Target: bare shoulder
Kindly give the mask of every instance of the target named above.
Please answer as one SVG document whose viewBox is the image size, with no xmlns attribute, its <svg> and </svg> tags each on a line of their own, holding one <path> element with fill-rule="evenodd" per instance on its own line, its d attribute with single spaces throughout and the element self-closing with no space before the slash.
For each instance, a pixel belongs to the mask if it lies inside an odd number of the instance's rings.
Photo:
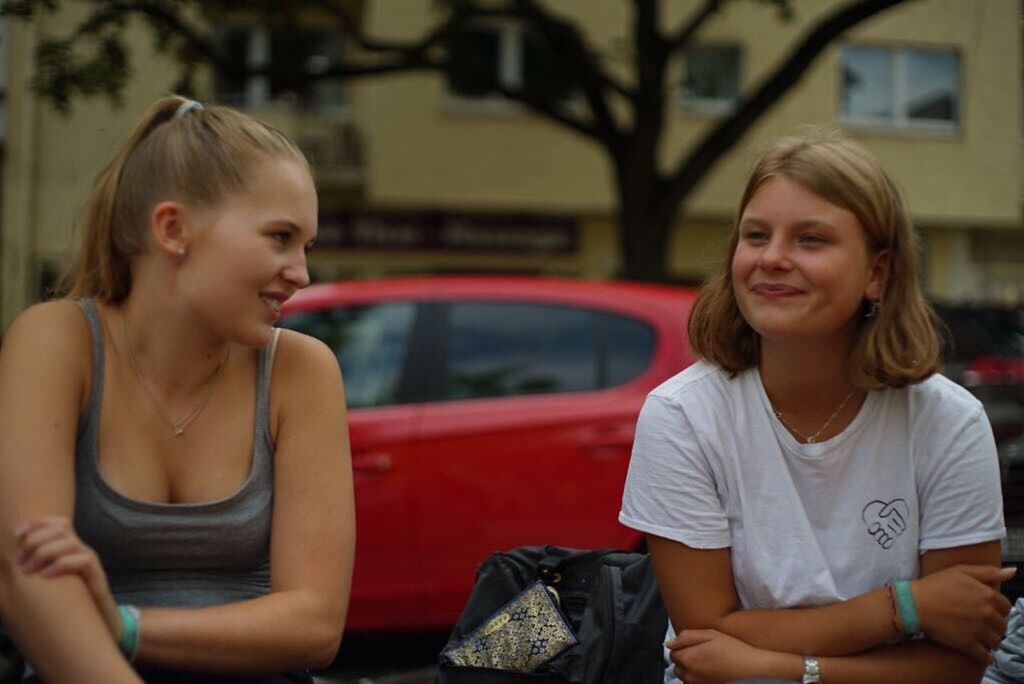
<svg viewBox="0 0 1024 684">
<path fill-rule="evenodd" d="M 345 396 L 339 364 L 334 352 L 321 341 L 296 331 L 282 330 L 273 363 L 270 388 L 271 436 L 278 448 L 277 462 L 293 461 L 287 454 L 298 454 L 297 458 L 304 461 L 317 452 L 335 453 L 338 445 L 347 444 L 347 414 Z"/>
<path fill-rule="evenodd" d="M 344 412 L 344 394 L 339 363 L 333 351 L 320 340 L 296 331 L 283 329 L 280 335 L 272 367 L 270 393 L 272 411 L 279 416 L 288 414 L 289 409 L 296 408 L 305 412 L 315 405 L 322 411 L 325 403 L 338 406 Z"/>
<path fill-rule="evenodd" d="M 294 330 L 282 329 L 280 335 L 274 361 L 274 382 L 290 383 L 290 378 L 324 374 L 340 376 L 340 369 L 334 352 L 324 343 L 318 339 Z"/>
<path fill-rule="evenodd" d="M 16 334 L 56 334 L 65 335 L 78 333 L 89 335 L 88 324 L 81 309 L 81 304 L 77 301 L 65 299 L 59 299 L 36 304 L 29 307 L 16 316 L 7 329 L 5 340 Z"/>
<path fill-rule="evenodd" d="M 0 351 L 5 355 L 18 354 L 28 351 L 34 356 L 51 363 L 67 360 L 88 360 L 91 346 L 91 333 L 80 304 L 76 301 L 64 299 L 51 301 L 33 305 L 19 314 L 7 328 Z"/>
<path fill-rule="evenodd" d="M 0 382 L 12 381 L 19 385 L 24 380 L 31 380 L 33 385 L 42 380 L 47 386 L 56 389 L 51 383 L 55 382 L 67 390 L 74 383 L 82 393 L 91 379 L 91 334 L 88 323 L 78 302 L 71 300 L 55 300 L 34 305 L 21 312 L 7 328 L 0 351 Z"/>
</svg>

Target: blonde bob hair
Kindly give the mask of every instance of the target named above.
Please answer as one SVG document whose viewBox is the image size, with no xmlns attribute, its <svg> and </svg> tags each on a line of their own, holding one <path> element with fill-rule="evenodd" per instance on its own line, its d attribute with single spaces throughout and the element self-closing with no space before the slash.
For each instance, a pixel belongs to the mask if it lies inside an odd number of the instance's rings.
<svg viewBox="0 0 1024 684">
<path fill-rule="evenodd" d="M 218 106 L 201 107 L 183 97 L 171 96 L 155 101 L 142 116 L 117 154 L 98 174 L 79 221 L 82 242 L 76 263 L 58 289 L 70 298 L 90 297 L 99 301 L 115 303 L 126 299 L 132 287 L 132 261 L 149 248 L 148 222 L 150 213 L 157 202 L 172 199 L 200 208 L 213 207 L 230 195 L 244 190 L 252 165 L 268 159 L 294 160 L 308 170 L 308 165 L 301 151 L 283 133 L 238 111 Z"/>
<path fill-rule="evenodd" d="M 727 253 L 718 272 L 704 285 L 690 316 L 688 330 L 690 345 L 698 356 L 732 374 L 757 366 L 760 359 L 759 336 L 744 319 L 738 307 L 732 284 L 731 265 L 739 241 L 739 222 L 748 203 L 765 180 L 775 176 L 785 176 L 832 203 L 854 214 L 863 228 L 871 256 L 886 250 L 890 259 L 888 276 L 875 318 L 858 314 L 859 323 L 850 357 L 851 380 L 861 389 L 898 388 L 924 380 L 938 370 L 940 347 L 933 311 L 922 295 L 917 274 L 917 238 L 898 187 L 873 156 L 860 145 L 833 132 L 817 131 L 806 135 L 781 139 L 770 146 L 757 160 L 747 182 L 731 232 Z M 864 313 L 870 303 L 865 301 Z"/>
</svg>

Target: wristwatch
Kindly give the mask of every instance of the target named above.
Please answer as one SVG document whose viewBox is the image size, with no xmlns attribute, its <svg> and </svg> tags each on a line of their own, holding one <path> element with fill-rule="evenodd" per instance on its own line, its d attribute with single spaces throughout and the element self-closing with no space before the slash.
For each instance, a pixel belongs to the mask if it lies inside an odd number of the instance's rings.
<svg viewBox="0 0 1024 684">
<path fill-rule="evenodd" d="M 821 679 L 818 658 L 811 656 L 806 656 L 804 659 L 804 673 L 800 684 L 821 684 Z"/>
</svg>

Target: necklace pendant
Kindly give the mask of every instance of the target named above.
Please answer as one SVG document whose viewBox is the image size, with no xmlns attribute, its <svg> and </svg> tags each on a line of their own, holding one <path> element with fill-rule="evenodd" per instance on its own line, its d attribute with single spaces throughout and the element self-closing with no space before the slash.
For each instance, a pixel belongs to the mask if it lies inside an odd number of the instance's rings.
<svg viewBox="0 0 1024 684">
<path fill-rule="evenodd" d="M 807 438 L 807 444 L 811 444 L 815 443 L 816 439 L 816 436 L 811 436 Z"/>
<path fill-rule="evenodd" d="M 172 437 L 179 437 L 183 435 L 184 431 L 184 427 L 178 425 L 174 425 L 172 429 Z"/>
</svg>

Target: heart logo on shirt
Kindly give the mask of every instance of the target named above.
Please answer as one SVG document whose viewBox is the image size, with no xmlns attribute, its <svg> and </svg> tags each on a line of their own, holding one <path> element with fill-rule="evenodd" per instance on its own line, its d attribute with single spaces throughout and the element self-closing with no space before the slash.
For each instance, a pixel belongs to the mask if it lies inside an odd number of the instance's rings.
<svg viewBox="0 0 1024 684">
<path fill-rule="evenodd" d="M 907 502 L 900 497 L 889 502 L 875 500 L 868 503 L 862 511 L 862 519 L 866 525 L 868 532 L 883 549 L 889 549 L 906 529 L 910 511 Z"/>
</svg>

